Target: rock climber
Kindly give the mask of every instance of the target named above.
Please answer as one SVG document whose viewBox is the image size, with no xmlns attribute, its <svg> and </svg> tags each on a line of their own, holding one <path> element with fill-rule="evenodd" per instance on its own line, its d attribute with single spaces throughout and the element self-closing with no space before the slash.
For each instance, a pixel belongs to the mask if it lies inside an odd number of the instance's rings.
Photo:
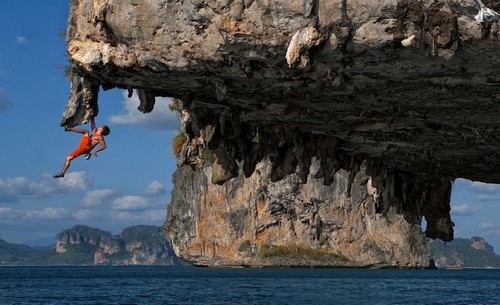
<svg viewBox="0 0 500 305">
<path fill-rule="evenodd" d="M 65 128 L 66 131 L 70 131 L 83 134 L 78 147 L 71 153 L 67 156 L 62 170 L 58 173 L 54 175 L 54 178 L 63 178 L 71 163 L 71 161 L 81 155 L 85 154 L 85 159 L 89 159 L 91 156 L 91 152 L 94 147 L 100 144 L 99 148 L 94 151 L 94 156 L 97 157 L 97 153 L 107 148 L 106 143 L 103 137 L 109 135 L 110 131 L 109 127 L 104 125 L 96 128 L 95 120 L 92 116 L 90 120 L 92 131 L 91 136 L 86 129 L 70 128 Z"/>
</svg>

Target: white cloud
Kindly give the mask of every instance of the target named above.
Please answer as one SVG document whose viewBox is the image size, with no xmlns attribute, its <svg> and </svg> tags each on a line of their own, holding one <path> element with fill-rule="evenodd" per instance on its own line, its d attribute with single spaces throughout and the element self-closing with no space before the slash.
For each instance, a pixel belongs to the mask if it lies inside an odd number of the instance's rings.
<svg viewBox="0 0 500 305">
<path fill-rule="evenodd" d="M 96 190 L 88 191 L 85 196 L 82 200 L 81 204 L 85 207 L 98 206 L 109 201 L 112 196 L 115 195 L 115 191 L 111 189 L 98 189 Z"/>
<path fill-rule="evenodd" d="M 487 222 L 482 222 L 478 227 L 478 229 L 482 231 L 481 236 L 486 237 L 493 237 L 497 238 L 500 237 L 500 224 L 496 224 Z"/>
<path fill-rule="evenodd" d="M 478 229 L 485 230 L 491 230 L 500 229 L 500 225 L 499 224 L 495 224 L 487 222 L 482 222 L 478 227 Z"/>
<path fill-rule="evenodd" d="M 477 191 L 475 192 L 481 193 L 492 194 L 500 191 L 500 185 L 495 184 L 491 184 L 474 181 L 475 182 L 471 182 L 470 186 L 472 190 Z"/>
<path fill-rule="evenodd" d="M 46 184 L 42 181 L 40 182 L 32 181 L 24 177 L 9 177 L 5 179 L 0 179 L 0 201 L 9 202 L 16 202 L 19 197 L 44 197 L 51 192 L 51 189 L 42 187 Z"/>
<path fill-rule="evenodd" d="M 76 219 L 79 220 L 83 220 L 94 219 L 99 216 L 97 211 L 92 211 L 88 209 L 83 209 L 75 212 L 71 215 Z"/>
<path fill-rule="evenodd" d="M 165 193 L 165 189 L 163 185 L 158 181 L 152 181 L 146 189 L 145 193 L 148 195 L 153 195 L 151 196 L 163 194 Z"/>
<path fill-rule="evenodd" d="M 67 173 L 64 178 L 55 179 L 60 190 L 73 191 L 85 191 L 89 189 L 93 182 L 93 177 L 85 172 L 81 171 L 72 171 L 74 172 Z M 51 181 L 54 181 L 53 177 Z"/>
<path fill-rule="evenodd" d="M 23 218 L 28 219 L 46 219 L 50 220 L 61 219 L 66 218 L 69 214 L 69 210 L 65 208 L 53 208 L 49 207 L 42 210 L 41 211 L 35 210 L 30 210 L 25 212 Z"/>
<path fill-rule="evenodd" d="M 146 223 L 161 222 L 165 220 L 166 215 L 166 211 L 163 209 L 153 209 L 145 211 L 139 212 L 122 211 L 113 216 L 118 220 L 130 223 L 130 222 L 141 223 Z"/>
<path fill-rule="evenodd" d="M 472 181 L 464 180 L 465 184 L 471 192 L 473 192 L 479 201 L 492 201 L 497 200 L 500 196 L 500 185 L 496 184 L 486 183 L 476 181 Z"/>
<path fill-rule="evenodd" d="M 0 208 L 0 220 L 10 220 L 14 219 L 31 220 L 53 220 L 66 218 L 69 214 L 69 210 L 65 208 L 54 208 L 48 207 L 42 210 L 18 210 L 10 208 Z"/>
<path fill-rule="evenodd" d="M 25 177 L 9 177 L 4 179 L 0 179 L 0 202 L 16 202 L 20 198 L 45 198 L 55 193 L 66 192 L 75 192 L 88 190 L 92 183 L 92 177 L 84 172 L 71 172 L 61 179 L 54 179 L 49 174 L 45 174 L 40 181 L 31 180 Z"/>
<path fill-rule="evenodd" d="M 0 207 L 0 219 L 17 219 L 22 217 L 22 215 L 21 211 L 10 208 L 8 208 Z"/>
<path fill-rule="evenodd" d="M 451 213 L 455 215 L 466 216 L 471 216 L 479 212 L 480 210 L 479 206 L 476 205 L 470 206 L 466 204 L 461 204 L 463 205 L 453 206 L 451 208 Z"/>
<path fill-rule="evenodd" d="M 46 174 L 38 180 L 25 177 L 11 177 L 0 180 L 0 201 L 7 199 L 11 202 L 20 201 L 19 207 L 26 206 L 21 199 L 26 197 L 35 198 L 44 198 L 61 193 L 76 192 L 77 196 L 81 194 L 80 209 L 71 204 L 60 207 L 41 207 L 37 209 L 27 209 L 8 207 L 0 207 L 0 225 L 16 225 L 22 223 L 42 225 L 46 228 L 53 226 L 61 231 L 71 224 L 82 223 L 92 223 L 92 227 L 105 228 L 111 226 L 128 226 L 136 224 L 161 224 L 166 218 L 166 208 L 165 187 L 158 181 L 152 181 L 141 194 L 137 195 L 132 193 L 120 194 L 114 189 L 109 188 L 91 189 L 92 177 L 84 172 L 71 172 L 61 179 L 54 179 L 51 175 Z"/>
<path fill-rule="evenodd" d="M 125 90 L 123 94 L 124 99 L 122 102 L 123 108 L 120 114 L 110 116 L 109 119 L 110 124 L 136 124 L 141 125 L 148 129 L 157 130 L 166 130 L 164 129 L 176 130 L 179 120 L 175 112 L 171 111 L 169 107 L 171 100 L 170 98 L 157 97 L 153 111 L 150 113 L 144 114 L 137 109 L 140 103 L 138 96 L 135 91 L 131 98 L 127 98 L 127 93 Z"/>
<path fill-rule="evenodd" d="M 0 112 L 4 112 L 10 108 L 13 104 L 10 100 L 6 93 L 4 88 L 0 88 Z M 0 73 L 1 75 L 1 71 L 0 69 Z"/>
<path fill-rule="evenodd" d="M 16 35 L 16 43 L 21 44 L 27 44 L 28 42 L 28 41 L 27 37 L 19 35 Z"/>
<path fill-rule="evenodd" d="M 484 201 L 488 201 L 495 200 L 499 197 L 493 194 L 478 194 L 477 198 L 479 199 L 477 200 Z"/>
<path fill-rule="evenodd" d="M 112 208 L 116 210 L 146 210 L 152 208 L 156 208 L 164 205 L 166 199 L 162 196 L 165 192 L 163 185 L 157 181 L 153 181 L 148 186 L 145 191 L 146 196 L 128 195 L 119 197 L 112 201 Z"/>
<path fill-rule="evenodd" d="M 118 198 L 113 201 L 112 205 L 114 209 L 121 210 L 143 210 L 151 206 L 150 202 L 144 197 L 132 195 L 126 195 L 128 196 L 123 196 Z"/>
<path fill-rule="evenodd" d="M 114 209 L 124 210 L 133 209 L 131 210 L 144 209 L 148 207 L 157 205 L 159 201 L 165 199 L 160 197 L 165 193 L 165 188 L 160 182 L 155 180 L 149 184 L 144 192 L 145 196 L 129 195 L 119 197 L 116 191 L 111 189 L 99 189 L 87 191 L 84 198 L 82 199 L 81 204 L 84 207 L 92 207 L 110 203 Z"/>
</svg>

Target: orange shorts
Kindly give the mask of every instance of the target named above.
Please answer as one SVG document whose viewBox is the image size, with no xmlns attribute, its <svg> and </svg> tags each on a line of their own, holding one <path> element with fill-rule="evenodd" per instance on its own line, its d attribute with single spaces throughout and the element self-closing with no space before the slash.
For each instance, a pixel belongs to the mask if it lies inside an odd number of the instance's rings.
<svg viewBox="0 0 500 305">
<path fill-rule="evenodd" d="M 84 135 L 82 137 L 78 147 L 71 153 L 68 156 L 75 158 L 83 154 L 85 154 L 89 153 L 92 149 L 92 145 L 91 138 L 88 136 Z"/>
</svg>

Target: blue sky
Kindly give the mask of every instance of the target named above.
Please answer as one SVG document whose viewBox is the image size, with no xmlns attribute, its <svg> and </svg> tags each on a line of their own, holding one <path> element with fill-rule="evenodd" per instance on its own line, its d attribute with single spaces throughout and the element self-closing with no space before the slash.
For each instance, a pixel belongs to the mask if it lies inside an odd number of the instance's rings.
<svg viewBox="0 0 500 305">
<path fill-rule="evenodd" d="M 28 0 L 0 1 L 0 138 L 3 139 L 0 151 L 0 238 L 15 243 L 53 237 L 59 232 L 78 223 L 117 233 L 129 226 L 139 224 L 161 225 L 164 221 L 172 187 L 171 178 L 175 165 L 170 143 L 177 129 L 177 116 L 168 110 L 168 99 L 159 100 L 153 113 L 146 115 L 136 110 L 138 103 L 137 98 L 128 99 L 122 90 L 100 91 L 99 100 L 100 112 L 96 120 L 98 125 L 110 125 L 111 133 L 106 139 L 109 148 L 87 161 L 82 158 L 75 159 L 64 179 L 55 179 L 51 177 L 62 168 L 65 156 L 75 148 L 81 135 L 64 131 L 59 125 L 69 92 L 69 82 L 59 67 L 67 65 L 64 39 L 58 35 L 65 31 L 69 1 L 53 0 L 42 1 Z M 500 186 L 458 179 L 454 184 L 452 198 L 452 217 L 455 224 L 455 237 L 483 236 L 500 254 Z"/>
<path fill-rule="evenodd" d="M 80 138 L 80 134 L 64 131 L 59 125 L 69 92 L 69 82 L 60 67 L 67 65 L 65 43 L 60 33 L 65 31 L 68 12 L 68 1 L 54 0 L 44 1 L 26 0 L 0 1 L 0 136 L 3 140 L 0 152 L 0 238 L 12 242 L 17 243 L 55 236 L 59 232 L 76 224 L 83 224 L 118 233 L 126 227 L 138 224 L 162 225 L 166 215 L 166 207 L 170 199 L 172 173 L 175 169 L 175 161 L 172 155 L 170 142 L 176 131 L 178 119 L 174 113 L 168 110 L 168 99 L 158 100 L 154 111 L 147 116 L 136 110 L 138 103 L 137 98 L 127 99 L 122 90 L 100 91 L 99 100 L 100 111 L 96 121 L 97 125 L 110 125 L 111 133 L 106 139 L 108 148 L 86 162 L 83 158 L 75 159 L 64 179 L 53 179 L 53 175 L 61 170 L 66 155 L 76 147 Z"/>
</svg>

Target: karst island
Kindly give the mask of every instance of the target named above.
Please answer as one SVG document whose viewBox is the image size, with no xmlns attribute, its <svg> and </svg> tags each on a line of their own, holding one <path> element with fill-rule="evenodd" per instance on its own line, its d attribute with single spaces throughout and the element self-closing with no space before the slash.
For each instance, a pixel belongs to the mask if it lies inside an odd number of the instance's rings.
<svg viewBox="0 0 500 305">
<path fill-rule="evenodd" d="M 500 184 L 500 24 L 497 20 L 500 1 L 453 0 L 151 0 L 71 0 L 66 37 L 71 83 L 68 102 L 60 126 L 68 128 L 86 123 L 98 113 L 99 92 L 103 90 L 136 90 L 141 102 L 138 110 L 147 113 L 154 111 L 156 97 L 172 97 L 172 109 L 179 113 L 181 125 L 174 141 L 177 169 L 173 176 L 174 186 L 164 226 L 164 230 L 177 255 L 189 263 L 200 266 L 314 266 L 424 268 L 429 266 L 429 239 L 452 240 L 454 223 L 450 216 L 450 194 L 454 179 L 460 178 Z"/>
</svg>

